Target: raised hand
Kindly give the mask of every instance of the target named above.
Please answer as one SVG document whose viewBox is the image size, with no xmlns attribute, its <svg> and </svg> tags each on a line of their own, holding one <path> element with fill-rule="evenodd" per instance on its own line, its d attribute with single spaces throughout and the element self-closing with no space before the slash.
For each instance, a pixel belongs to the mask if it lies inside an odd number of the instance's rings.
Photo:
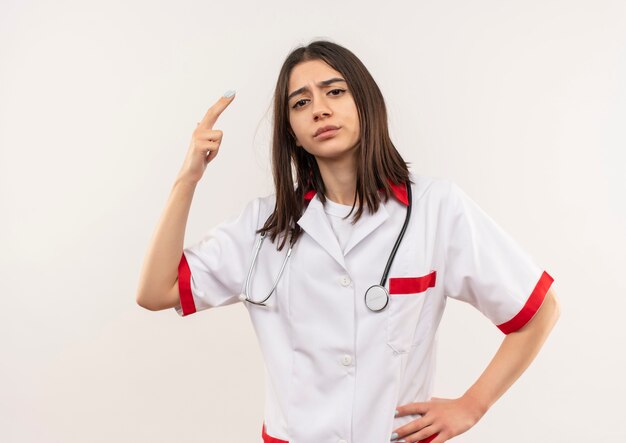
<svg viewBox="0 0 626 443">
<path fill-rule="evenodd" d="M 221 114 L 234 99 L 234 91 L 229 91 L 213 105 L 208 110 L 203 118 L 198 124 L 192 135 L 192 137 L 188 151 L 182 167 L 179 173 L 179 178 L 196 183 L 201 179 L 208 164 L 215 158 L 218 153 L 223 136 L 222 130 L 214 130 L 213 127 Z M 231 94 L 230 98 L 225 96 Z"/>
</svg>

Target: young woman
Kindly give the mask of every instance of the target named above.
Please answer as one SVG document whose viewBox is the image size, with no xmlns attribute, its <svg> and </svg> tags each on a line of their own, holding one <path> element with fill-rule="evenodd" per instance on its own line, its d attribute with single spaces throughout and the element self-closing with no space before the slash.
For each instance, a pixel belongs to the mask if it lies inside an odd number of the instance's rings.
<svg viewBox="0 0 626 443">
<path fill-rule="evenodd" d="M 183 249 L 185 227 L 195 187 L 218 153 L 223 133 L 213 128 L 219 116 L 235 97 L 228 93 L 210 108 L 193 133 L 191 144 L 144 262 L 137 295 L 138 305 L 154 311 L 173 307 L 182 317 L 212 307 L 244 302 L 259 340 L 267 371 L 265 421 L 261 431 L 264 442 L 328 443 L 401 441 L 442 443 L 470 429 L 531 363 L 560 315 L 549 276 L 452 181 L 419 175 L 410 171 L 389 137 L 385 102 L 377 85 L 361 61 L 351 51 L 328 41 L 318 41 L 292 51 L 281 69 L 275 91 L 272 157 L 275 193 L 249 202 L 238 218 L 221 223 L 195 244 Z M 448 297 L 461 300 L 476 307 L 506 334 L 492 361 L 474 384 L 458 399 L 431 398 L 434 378 L 436 333 Z"/>
</svg>

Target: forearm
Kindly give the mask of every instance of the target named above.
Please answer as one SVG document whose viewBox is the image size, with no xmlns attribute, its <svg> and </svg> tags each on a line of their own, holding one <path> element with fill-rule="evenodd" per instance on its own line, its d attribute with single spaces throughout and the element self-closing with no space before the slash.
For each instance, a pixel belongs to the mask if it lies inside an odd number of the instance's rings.
<svg viewBox="0 0 626 443">
<path fill-rule="evenodd" d="M 176 284 L 178 267 L 183 249 L 186 225 L 194 192 L 197 183 L 178 178 L 175 182 L 165 207 L 153 236 L 143 263 L 139 284 L 136 297 L 137 303 L 146 308 L 155 310 L 159 309 L 165 295 Z"/>
<path fill-rule="evenodd" d="M 519 330 L 511 333 L 506 336 L 497 352 L 485 370 L 478 379 L 466 392 L 463 397 L 467 399 L 469 403 L 473 405 L 481 416 L 502 396 L 527 368 L 535 358 L 548 336 L 559 316 L 559 305 L 553 291 L 549 290 L 541 307 L 530 321 Z"/>
</svg>

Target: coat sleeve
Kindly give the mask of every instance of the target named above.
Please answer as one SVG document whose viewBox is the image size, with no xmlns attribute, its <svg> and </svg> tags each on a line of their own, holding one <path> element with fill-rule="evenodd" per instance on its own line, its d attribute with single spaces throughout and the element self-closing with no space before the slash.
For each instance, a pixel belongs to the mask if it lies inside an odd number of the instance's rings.
<svg viewBox="0 0 626 443">
<path fill-rule="evenodd" d="M 258 198 L 248 203 L 241 213 L 236 217 L 226 220 L 206 233 L 201 240 L 190 246 L 184 248 L 178 268 L 178 281 L 180 296 L 180 307 L 175 308 L 177 313 L 181 316 L 186 316 L 209 308 L 223 306 L 238 302 L 247 269 L 252 256 L 259 216 L 260 200 Z"/>
<path fill-rule="evenodd" d="M 541 305 L 553 281 L 552 277 L 545 271 L 463 191 L 455 183 L 450 182 L 449 192 L 444 204 L 445 220 L 443 226 L 445 258 L 444 291 L 446 296 L 469 303 L 491 320 L 505 335 L 518 330 L 532 318 Z"/>
</svg>

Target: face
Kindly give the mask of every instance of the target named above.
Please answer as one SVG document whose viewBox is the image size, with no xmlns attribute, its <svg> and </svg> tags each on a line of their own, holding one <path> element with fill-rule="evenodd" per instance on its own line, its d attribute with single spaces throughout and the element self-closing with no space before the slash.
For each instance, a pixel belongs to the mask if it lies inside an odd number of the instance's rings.
<svg viewBox="0 0 626 443">
<path fill-rule="evenodd" d="M 354 154 L 354 150 L 359 139 L 360 129 L 357 109 L 350 89 L 340 73 L 321 60 L 312 60 L 298 64 L 292 69 L 288 85 L 288 95 L 289 121 L 296 140 L 296 145 L 301 147 L 314 156 L 319 160 L 341 159 Z M 316 136 L 316 131 L 327 126 L 333 126 L 338 128 Z"/>
</svg>

